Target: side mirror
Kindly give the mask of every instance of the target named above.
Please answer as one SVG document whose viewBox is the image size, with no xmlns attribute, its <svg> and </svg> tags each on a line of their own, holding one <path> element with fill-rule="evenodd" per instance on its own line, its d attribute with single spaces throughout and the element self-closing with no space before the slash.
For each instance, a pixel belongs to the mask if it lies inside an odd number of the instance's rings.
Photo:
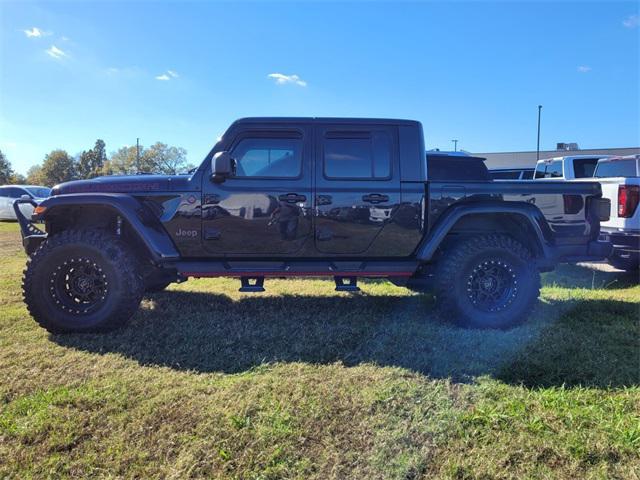
<svg viewBox="0 0 640 480">
<path fill-rule="evenodd" d="M 32 197 L 27 194 L 22 194 L 20 198 L 23 200 L 31 200 Z"/>
<path fill-rule="evenodd" d="M 226 178 L 234 174 L 235 161 L 226 150 L 214 154 L 212 161 L 212 180 L 216 183 L 220 183 L 224 182 Z"/>
</svg>

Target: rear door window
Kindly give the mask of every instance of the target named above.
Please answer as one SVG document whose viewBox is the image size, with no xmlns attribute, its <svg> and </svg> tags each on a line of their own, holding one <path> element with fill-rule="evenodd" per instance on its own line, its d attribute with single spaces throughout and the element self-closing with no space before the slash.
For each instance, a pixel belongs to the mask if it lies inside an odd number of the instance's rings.
<svg viewBox="0 0 640 480">
<path fill-rule="evenodd" d="M 375 130 L 373 131 L 330 131 L 325 134 L 323 162 L 324 176 L 330 179 L 364 179 L 369 180 L 388 179 L 391 175 L 392 144 L 390 134 L 384 130 Z"/>
</svg>

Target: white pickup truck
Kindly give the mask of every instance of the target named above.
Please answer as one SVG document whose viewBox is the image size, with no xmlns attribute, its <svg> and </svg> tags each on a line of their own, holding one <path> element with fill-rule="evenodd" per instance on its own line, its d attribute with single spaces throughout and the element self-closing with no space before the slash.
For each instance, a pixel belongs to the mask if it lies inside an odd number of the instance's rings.
<svg viewBox="0 0 640 480">
<path fill-rule="evenodd" d="M 611 241 L 614 247 L 613 253 L 608 260 L 611 265 L 622 270 L 637 271 L 640 266 L 640 211 L 638 207 L 640 200 L 640 155 L 602 158 L 598 162 L 594 174 L 594 180 L 598 181 L 601 185 L 603 197 L 611 200 L 611 212 L 609 221 L 601 222 L 600 240 Z"/>
</svg>

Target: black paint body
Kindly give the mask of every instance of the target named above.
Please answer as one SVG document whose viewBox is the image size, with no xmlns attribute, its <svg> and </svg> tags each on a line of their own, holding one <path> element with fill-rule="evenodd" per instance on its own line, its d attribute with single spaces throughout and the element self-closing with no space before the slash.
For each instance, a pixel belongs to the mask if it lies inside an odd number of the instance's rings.
<svg viewBox="0 0 640 480">
<path fill-rule="evenodd" d="M 525 181 L 495 182 L 484 178 L 467 180 L 459 168 L 443 179 L 430 181 L 421 123 L 403 120 L 288 118 L 248 118 L 234 122 L 195 172 L 189 175 L 168 176 L 146 175 L 101 178 L 56 185 L 52 197 L 41 204 L 47 209 L 40 219 L 50 222 L 65 204 L 102 204 L 120 214 L 137 230 L 156 262 L 227 260 L 315 260 L 323 259 L 399 261 L 413 259 L 427 263 L 445 237 L 455 234 L 463 217 L 465 233 L 487 230 L 483 215 L 492 215 L 493 221 L 505 215 L 537 238 L 540 258 L 549 264 L 566 259 L 601 255 L 591 250 L 599 230 L 598 208 L 591 206 L 602 196 L 598 183 Z M 302 168 L 299 174 L 281 178 L 229 177 L 219 184 L 212 180 L 212 159 L 217 152 L 228 151 L 232 157 L 242 139 L 249 138 L 294 138 L 301 147 Z M 323 153 L 329 138 L 338 138 L 342 131 L 351 136 L 380 134 L 391 150 L 390 172 L 382 171 L 378 178 L 331 178 L 323 165 Z M 472 212 L 477 220 L 469 221 Z"/>
</svg>

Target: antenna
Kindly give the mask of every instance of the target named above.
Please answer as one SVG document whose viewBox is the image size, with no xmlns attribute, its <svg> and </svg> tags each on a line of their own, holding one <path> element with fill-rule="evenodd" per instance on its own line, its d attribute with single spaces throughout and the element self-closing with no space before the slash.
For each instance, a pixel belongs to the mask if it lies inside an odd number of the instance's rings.
<svg viewBox="0 0 640 480">
<path fill-rule="evenodd" d="M 540 129 L 541 113 L 542 105 L 538 105 L 538 112 L 537 133 L 537 143 L 536 158 L 537 162 L 539 160 L 540 148 Z"/>
</svg>

